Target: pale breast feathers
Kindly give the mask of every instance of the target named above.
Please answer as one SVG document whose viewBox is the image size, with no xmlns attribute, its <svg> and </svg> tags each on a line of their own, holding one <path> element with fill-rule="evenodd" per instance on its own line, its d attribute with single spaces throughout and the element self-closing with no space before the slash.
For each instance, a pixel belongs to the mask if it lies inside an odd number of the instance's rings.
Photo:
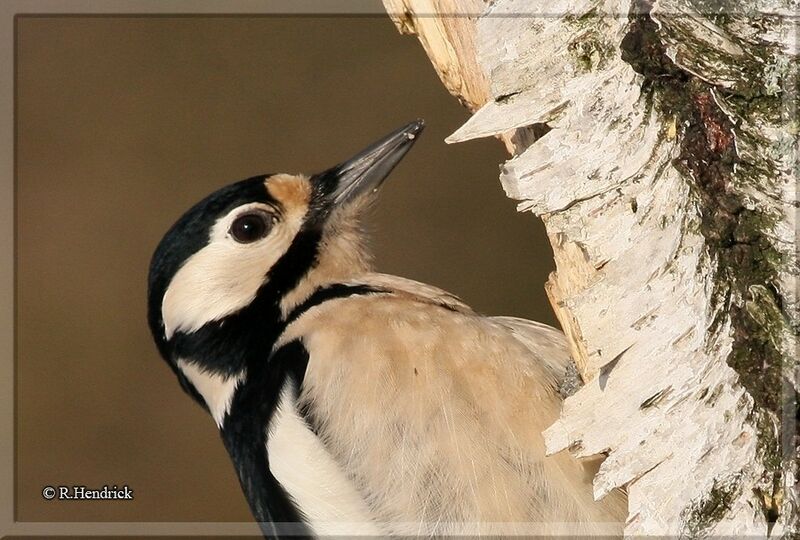
<svg viewBox="0 0 800 540">
<path fill-rule="evenodd" d="M 309 362 L 299 400 L 324 445 L 368 504 L 373 518 L 392 533 L 414 534 L 471 533 L 460 529 L 465 522 L 493 524 L 478 532 L 518 533 L 522 524 L 530 534 L 558 532 L 544 523 L 583 522 L 605 515 L 594 507 L 588 485 L 580 486 L 578 496 L 566 476 L 577 473 L 575 461 L 566 454 L 545 458 L 541 432 L 556 420 L 561 406 L 556 383 L 568 360 L 557 330 L 514 318 L 486 318 L 478 316 L 456 298 L 440 290 L 410 281 L 373 275 L 368 284 L 394 291 L 329 300 L 309 309 L 289 326 L 280 341 L 301 340 L 309 353 Z"/>
</svg>

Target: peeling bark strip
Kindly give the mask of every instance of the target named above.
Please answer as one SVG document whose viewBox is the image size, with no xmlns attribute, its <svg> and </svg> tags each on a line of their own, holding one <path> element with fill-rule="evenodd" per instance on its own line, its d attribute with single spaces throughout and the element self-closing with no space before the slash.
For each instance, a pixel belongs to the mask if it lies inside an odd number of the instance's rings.
<svg viewBox="0 0 800 540">
<path fill-rule="evenodd" d="M 626 534 L 677 534 L 689 537 L 736 534 L 799 535 L 797 406 L 798 266 L 796 243 L 797 187 L 797 19 L 781 0 L 760 0 L 757 8 L 692 0 L 565 0 L 555 5 L 522 0 L 470 1 L 471 16 L 455 17 L 454 3 L 425 0 L 384 0 L 388 10 L 418 34 L 447 88 L 478 112 L 447 141 L 500 135 L 514 156 L 502 168 L 501 181 L 507 194 L 543 218 L 553 247 L 557 270 L 545 285 L 586 385 L 566 400 L 561 419 L 544 433 L 549 451 L 568 450 L 579 456 L 607 453 L 594 484 L 597 498 L 620 486 L 628 489 L 630 514 Z"/>
<path fill-rule="evenodd" d="M 383 0 L 386 10 L 401 33 L 418 35 L 423 46 L 434 64 L 446 88 L 455 96 L 472 112 L 488 100 L 488 86 L 477 63 L 474 47 L 474 21 L 468 16 L 433 17 L 432 14 L 451 14 L 460 13 L 477 15 L 483 11 L 484 5 L 483 0 Z M 429 16 L 417 17 L 417 13 L 424 13 Z"/>
</svg>

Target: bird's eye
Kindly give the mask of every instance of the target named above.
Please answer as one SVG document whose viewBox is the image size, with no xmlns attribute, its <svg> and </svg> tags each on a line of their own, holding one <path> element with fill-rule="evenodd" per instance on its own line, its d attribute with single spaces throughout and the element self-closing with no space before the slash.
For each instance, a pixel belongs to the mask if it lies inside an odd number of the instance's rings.
<svg viewBox="0 0 800 540">
<path fill-rule="evenodd" d="M 234 220 L 229 231 L 232 237 L 239 243 L 251 243 L 263 238 L 268 234 L 275 220 L 274 216 L 260 212 L 252 212 L 241 215 Z"/>
</svg>

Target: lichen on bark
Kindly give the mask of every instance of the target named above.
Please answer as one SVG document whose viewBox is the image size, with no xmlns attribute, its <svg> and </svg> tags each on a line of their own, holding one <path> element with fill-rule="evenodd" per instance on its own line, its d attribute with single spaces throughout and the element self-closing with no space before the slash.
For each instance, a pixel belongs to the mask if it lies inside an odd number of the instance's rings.
<svg viewBox="0 0 800 540">
<path fill-rule="evenodd" d="M 739 493 L 739 475 L 733 475 L 721 481 L 715 481 L 713 487 L 705 497 L 698 501 L 693 502 L 686 510 L 683 515 L 684 527 L 680 538 L 693 539 L 705 537 L 707 532 L 730 510 L 732 503 Z"/>
<path fill-rule="evenodd" d="M 732 84 L 716 85 L 676 64 L 668 53 L 664 32 L 673 26 L 658 24 L 651 16 L 652 3 L 647 0 L 635 0 L 632 5 L 629 30 L 621 44 L 622 59 L 643 77 L 642 91 L 649 107 L 655 107 L 666 126 L 673 126 L 679 147 L 673 165 L 687 181 L 693 196 L 687 203 L 695 206 L 700 218 L 700 229 L 718 275 L 710 309 L 717 314 L 715 326 L 709 329 L 710 334 L 721 330 L 723 321 L 729 323 L 734 341 L 726 363 L 739 374 L 739 381 L 755 402 L 750 417 L 759 434 L 759 456 L 767 472 L 764 482 L 768 500 L 774 500 L 785 458 L 773 430 L 780 420 L 785 397 L 782 393 L 785 374 L 793 360 L 780 345 L 786 332 L 797 333 L 784 309 L 779 283 L 779 270 L 788 263 L 785 255 L 775 246 L 772 232 L 781 216 L 771 210 L 753 205 L 747 190 L 766 188 L 777 175 L 775 163 L 769 157 L 743 158 L 737 146 L 746 143 L 757 148 L 768 147 L 768 141 L 747 141 L 759 134 L 746 126 L 767 122 L 777 124 L 783 117 L 781 97 L 775 89 L 774 78 L 784 76 L 774 63 L 764 62 L 779 54 L 765 43 L 748 48 L 739 65 L 726 66 L 726 75 L 738 71 L 740 77 Z M 695 532 L 704 530 L 710 522 L 718 521 L 732 490 L 716 486 L 706 503 L 694 506 L 687 518 Z M 763 510 L 768 522 L 777 520 L 776 507 L 764 504 Z M 715 51 L 695 50 L 700 57 L 707 52 L 720 62 L 731 61 Z M 725 24 L 731 20 L 727 14 L 718 13 L 715 22 Z M 682 35 L 670 37 L 675 40 L 687 39 Z"/>
</svg>

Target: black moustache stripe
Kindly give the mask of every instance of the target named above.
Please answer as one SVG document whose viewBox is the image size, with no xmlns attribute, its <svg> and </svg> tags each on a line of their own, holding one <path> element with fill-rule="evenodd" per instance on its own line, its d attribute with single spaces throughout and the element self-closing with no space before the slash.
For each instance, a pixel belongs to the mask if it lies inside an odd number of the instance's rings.
<svg viewBox="0 0 800 540">
<path fill-rule="evenodd" d="M 170 341 L 174 358 L 183 358 L 195 363 L 208 371 L 227 376 L 237 374 L 253 362 L 262 361 L 269 356 L 275 343 L 285 327 L 280 309 L 280 300 L 294 289 L 315 265 L 321 234 L 319 230 L 309 230 L 298 233 L 287 251 L 268 272 L 265 283 L 261 286 L 252 302 L 240 310 L 219 320 L 207 323 L 194 332 L 176 332 Z"/>
<path fill-rule="evenodd" d="M 292 291 L 316 264 L 319 247 L 322 235 L 321 228 L 301 230 L 295 238 L 287 251 L 268 272 L 266 281 L 256 296 L 264 295 L 276 299 L 276 305 L 287 294 Z"/>
</svg>

